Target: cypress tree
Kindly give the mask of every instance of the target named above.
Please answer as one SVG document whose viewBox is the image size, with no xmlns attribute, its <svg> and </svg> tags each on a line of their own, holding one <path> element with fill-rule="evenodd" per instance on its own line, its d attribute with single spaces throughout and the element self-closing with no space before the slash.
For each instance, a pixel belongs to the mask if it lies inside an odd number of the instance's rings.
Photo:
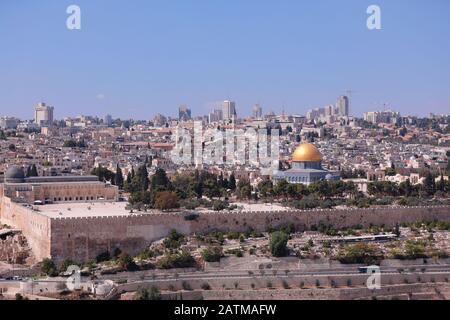
<svg viewBox="0 0 450 320">
<path fill-rule="evenodd" d="M 236 181 L 234 173 L 232 173 L 229 180 L 229 189 L 234 190 L 236 189 Z"/>
<path fill-rule="evenodd" d="M 114 180 L 115 185 L 119 187 L 119 189 L 123 189 L 124 184 L 124 180 L 121 168 L 120 167 L 118 163 L 117 166 L 115 175 Z"/>
<path fill-rule="evenodd" d="M 38 176 L 38 172 L 35 164 L 34 163 L 31 167 L 30 172 L 30 177 L 36 177 Z"/>
</svg>

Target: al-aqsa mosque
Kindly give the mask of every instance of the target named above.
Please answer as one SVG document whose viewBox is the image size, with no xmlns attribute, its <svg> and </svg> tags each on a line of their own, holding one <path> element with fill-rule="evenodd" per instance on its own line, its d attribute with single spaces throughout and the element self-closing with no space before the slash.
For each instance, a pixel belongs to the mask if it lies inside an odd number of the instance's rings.
<svg viewBox="0 0 450 320">
<path fill-rule="evenodd" d="M 308 185 L 323 180 L 339 180 L 340 178 L 339 174 L 322 168 L 322 155 L 318 149 L 313 144 L 305 143 L 297 147 L 292 156 L 292 168 L 286 171 L 279 171 L 274 174 L 273 179 L 275 183 L 276 183 L 283 179 L 292 184 L 301 184 Z"/>
</svg>

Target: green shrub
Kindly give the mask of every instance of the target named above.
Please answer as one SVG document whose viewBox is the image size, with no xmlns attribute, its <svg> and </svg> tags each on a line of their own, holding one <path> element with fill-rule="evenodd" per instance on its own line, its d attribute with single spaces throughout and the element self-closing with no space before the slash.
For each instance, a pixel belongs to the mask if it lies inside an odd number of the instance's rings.
<svg viewBox="0 0 450 320">
<path fill-rule="evenodd" d="M 41 272 L 50 277 L 56 277 L 58 274 L 57 268 L 53 260 L 47 258 L 42 261 L 41 270 Z"/>
<path fill-rule="evenodd" d="M 222 247 L 218 246 L 209 246 L 201 252 L 201 255 L 203 259 L 207 262 L 220 262 L 220 260 L 223 256 L 223 252 Z"/>
<path fill-rule="evenodd" d="M 276 231 L 278 232 L 273 232 L 271 235 L 270 244 L 269 244 L 271 252 L 274 257 L 282 257 L 287 256 L 288 252 L 287 247 L 288 240 L 289 238 L 287 234 L 285 232 L 281 231 Z"/>
<path fill-rule="evenodd" d="M 182 285 L 183 290 L 188 291 L 192 291 L 192 288 L 188 282 L 184 281 L 183 280 Z"/>
<path fill-rule="evenodd" d="M 157 264 L 157 268 L 162 269 L 185 268 L 194 267 L 196 263 L 194 258 L 192 256 L 188 251 L 182 251 L 181 253 L 167 254 L 159 260 Z"/>
<path fill-rule="evenodd" d="M 139 288 L 138 290 L 133 297 L 133 300 L 161 300 L 161 296 L 160 292 L 158 288 L 154 286 L 153 285 L 150 289 L 150 290 L 143 288 Z"/>
<path fill-rule="evenodd" d="M 207 291 L 207 290 L 211 290 L 211 288 L 209 284 L 205 282 L 206 283 L 204 283 L 201 285 L 201 289 Z"/>
<path fill-rule="evenodd" d="M 184 241 L 184 236 L 181 234 L 177 232 L 178 231 L 174 229 L 172 230 L 171 230 L 168 236 L 163 242 L 164 246 L 168 249 L 176 249 L 180 248 Z"/>
<path fill-rule="evenodd" d="M 99 263 L 109 261 L 111 260 L 111 256 L 109 252 L 110 251 L 105 251 L 96 256 L 96 262 Z"/>
<path fill-rule="evenodd" d="M 337 258 L 341 263 L 348 264 L 366 264 L 368 265 L 375 264 L 380 261 L 383 257 L 382 253 L 378 247 L 371 244 L 363 243 L 360 243 L 352 245 L 348 245 L 340 249 L 338 253 Z"/>
<path fill-rule="evenodd" d="M 138 267 L 131 256 L 124 252 L 122 252 L 118 257 L 118 263 L 120 268 L 127 271 L 135 271 L 139 269 Z"/>
</svg>

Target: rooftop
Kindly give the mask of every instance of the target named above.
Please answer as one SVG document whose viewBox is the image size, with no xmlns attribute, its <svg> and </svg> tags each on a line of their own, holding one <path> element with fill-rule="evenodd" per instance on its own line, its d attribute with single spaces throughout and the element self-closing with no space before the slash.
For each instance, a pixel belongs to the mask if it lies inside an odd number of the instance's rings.
<svg viewBox="0 0 450 320">
<path fill-rule="evenodd" d="M 52 219 L 63 218 L 73 218 L 96 217 L 126 217 L 136 215 L 144 215 L 159 214 L 164 213 L 158 210 L 140 211 L 135 211 L 131 214 L 129 210 L 125 209 L 127 204 L 126 202 L 94 202 L 92 203 L 75 203 L 53 204 L 38 206 L 33 206 L 39 213 Z M 277 204 L 253 204 L 235 203 L 240 207 L 242 207 L 244 212 L 255 211 L 286 211 L 289 209 Z M 210 210 L 204 209 L 197 209 L 196 211 L 200 213 L 205 212 L 210 212 Z"/>
<path fill-rule="evenodd" d="M 72 218 L 95 217 L 129 216 L 132 215 L 129 211 L 125 209 L 127 202 L 94 202 L 92 203 L 75 203 L 53 204 L 41 206 L 34 206 L 34 208 L 38 210 L 39 213 L 53 219 L 56 218 Z M 145 214 L 145 212 L 139 212 L 139 214 Z M 147 214 L 151 214 L 150 210 Z"/>
</svg>

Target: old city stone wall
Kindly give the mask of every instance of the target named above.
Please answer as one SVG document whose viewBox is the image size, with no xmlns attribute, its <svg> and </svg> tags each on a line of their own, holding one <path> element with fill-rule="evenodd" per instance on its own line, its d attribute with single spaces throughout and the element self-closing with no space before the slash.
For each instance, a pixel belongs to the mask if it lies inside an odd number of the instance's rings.
<svg viewBox="0 0 450 320">
<path fill-rule="evenodd" d="M 199 234 L 214 231 L 234 231 L 245 232 L 251 228 L 258 231 L 264 231 L 292 223 L 300 231 L 307 230 L 321 222 L 340 228 L 361 225 L 366 227 L 370 225 L 382 225 L 393 226 L 397 223 L 411 222 L 427 220 L 439 220 L 450 221 L 450 206 L 422 207 L 395 207 L 363 209 L 291 211 L 233 212 L 215 212 L 199 213 L 197 218 L 189 221 L 185 218 L 189 213 L 161 213 L 133 214 L 118 216 L 67 218 L 51 218 L 11 201 L 8 197 L 0 197 L 0 222 L 22 230 L 37 261 L 50 257 L 58 261 L 69 258 L 80 262 L 95 258 L 99 254 L 107 250 L 112 252 L 116 247 L 131 254 L 138 254 L 153 241 L 158 240 L 166 236 L 172 228 L 184 234 Z"/>
<path fill-rule="evenodd" d="M 21 230 L 23 235 L 26 237 L 28 244 L 32 251 L 35 260 L 39 261 L 50 256 L 50 246 L 51 248 L 50 233 L 51 224 L 49 218 L 11 201 L 11 199 L 7 197 L 0 197 L 0 222 Z"/>
<path fill-rule="evenodd" d="M 361 225 L 367 227 L 371 225 L 382 225 L 393 226 L 397 223 L 412 222 L 427 220 L 450 220 L 450 206 L 437 206 L 435 207 L 405 207 L 368 209 L 324 210 L 300 211 L 261 212 L 244 212 L 200 213 L 196 220 L 188 221 L 184 217 L 188 214 L 178 213 L 134 214 L 120 217 L 58 218 L 51 220 L 51 256 L 57 259 L 69 258 L 82 261 L 95 258 L 99 254 L 107 250 L 111 252 L 117 247 L 131 254 L 136 254 L 140 252 L 151 242 L 165 237 L 171 229 L 176 229 L 183 234 L 204 233 L 212 231 L 238 231 L 243 232 L 251 228 L 258 231 L 265 231 L 271 227 L 274 228 L 288 224 L 294 224 L 297 230 L 307 230 L 321 222 L 340 228 Z"/>
</svg>

